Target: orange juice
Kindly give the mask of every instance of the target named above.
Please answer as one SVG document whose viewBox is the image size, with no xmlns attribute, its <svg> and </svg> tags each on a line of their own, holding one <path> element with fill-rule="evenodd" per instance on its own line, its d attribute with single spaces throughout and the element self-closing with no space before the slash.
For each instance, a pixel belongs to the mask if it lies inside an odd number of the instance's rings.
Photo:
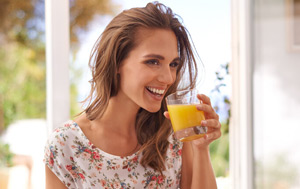
<svg viewBox="0 0 300 189">
<path fill-rule="evenodd" d="M 205 119 L 205 117 L 203 111 L 198 111 L 195 104 L 189 105 L 181 105 L 183 104 L 177 105 L 178 104 L 175 105 L 167 105 L 167 106 L 171 121 L 174 132 L 187 128 L 201 125 L 201 121 Z"/>
</svg>

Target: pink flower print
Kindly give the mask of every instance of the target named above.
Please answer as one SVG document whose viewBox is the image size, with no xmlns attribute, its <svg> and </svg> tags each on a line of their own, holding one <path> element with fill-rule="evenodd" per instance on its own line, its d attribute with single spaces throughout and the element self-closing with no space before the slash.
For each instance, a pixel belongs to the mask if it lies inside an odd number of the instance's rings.
<svg viewBox="0 0 300 189">
<path fill-rule="evenodd" d="M 126 161 L 123 161 L 123 166 L 128 166 L 128 160 L 124 160 Z"/>
<path fill-rule="evenodd" d="M 182 150 L 180 150 L 182 149 L 178 150 L 178 155 L 180 156 L 182 154 Z"/>
<path fill-rule="evenodd" d="M 176 154 L 173 150 L 171 154 L 171 155 L 173 158 L 176 157 Z"/>
<path fill-rule="evenodd" d="M 131 179 L 131 181 L 133 184 L 137 184 L 137 180 L 133 179 Z"/>
<path fill-rule="evenodd" d="M 52 167 L 54 165 L 54 161 L 53 158 L 50 158 L 49 161 L 49 165 Z"/>
<path fill-rule="evenodd" d="M 100 171 L 102 169 L 103 163 L 101 163 L 103 162 L 99 163 L 96 167 L 97 170 Z"/>
<path fill-rule="evenodd" d="M 155 187 L 156 183 L 155 181 L 151 181 L 148 186 L 147 188 L 150 189 L 152 189 L 157 188 Z"/>
<path fill-rule="evenodd" d="M 66 169 L 69 171 L 72 170 L 72 165 L 66 165 Z"/>
<path fill-rule="evenodd" d="M 87 160 L 90 158 L 90 154 L 86 152 L 84 152 L 81 154 L 82 158 L 82 159 Z"/>
<path fill-rule="evenodd" d="M 105 186 L 106 185 L 106 181 L 103 179 L 101 179 L 100 182 L 102 186 Z"/>
<path fill-rule="evenodd" d="M 78 176 L 82 179 L 84 180 L 85 178 L 83 174 L 82 173 L 78 173 Z"/>
<path fill-rule="evenodd" d="M 73 170 L 71 170 L 69 171 L 72 176 L 73 177 L 77 177 L 76 172 Z"/>
<path fill-rule="evenodd" d="M 135 156 L 132 160 L 133 162 L 137 162 L 138 160 L 138 156 Z"/>
<path fill-rule="evenodd" d="M 156 176 L 152 176 L 151 179 L 152 180 L 156 181 L 154 180 L 156 180 Z"/>
<path fill-rule="evenodd" d="M 116 189 L 120 189 L 121 188 L 121 184 L 119 182 L 115 181 L 113 184 L 113 188 Z"/>
<path fill-rule="evenodd" d="M 84 151 L 89 153 L 90 155 L 91 153 L 91 151 L 90 150 L 86 148 Z"/>
<path fill-rule="evenodd" d="M 158 185 L 159 184 L 161 184 L 164 180 L 163 176 L 159 175 L 157 178 Z"/>
<path fill-rule="evenodd" d="M 58 143 L 62 146 L 66 145 L 65 144 L 64 142 L 59 139 L 58 138 Z"/>
<path fill-rule="evenodd" d="M 93 158 L 97 160 L 101 159 L 100 158 L 100 156 L 98 152 L 93 152 Z"/>
<path fill-rule="evenodd" d="M 131 170 L 131 168 L 129 166 L 128 169 L 129 173 Z"/>
<path fill-rule="evenodd" d="M 97 166 L 95 167 L 99 172 L 102 168 L 102 167 Z"/>
</svg>

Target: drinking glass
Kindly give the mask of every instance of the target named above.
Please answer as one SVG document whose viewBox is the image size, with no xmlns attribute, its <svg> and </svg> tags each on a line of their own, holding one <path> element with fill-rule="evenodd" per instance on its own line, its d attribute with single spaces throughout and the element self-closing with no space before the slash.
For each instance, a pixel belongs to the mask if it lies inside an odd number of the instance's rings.
<svg viewBox="0 0 300 189">
<path fill-rule="evenodd" d="M 166 97 L 167 106 L 170 118 L 175 135 L 176 138 L 183 142 L 193 140 L 204 136 L 207 131 L 207 127 L 201 126 L 201 121 L 205 119 L 204 112 L 197 110 L 196 105 L 202 103 L 197 97 L 198 92 L 196 89 L 179 91 L 171 94 Z"/>
</svg>

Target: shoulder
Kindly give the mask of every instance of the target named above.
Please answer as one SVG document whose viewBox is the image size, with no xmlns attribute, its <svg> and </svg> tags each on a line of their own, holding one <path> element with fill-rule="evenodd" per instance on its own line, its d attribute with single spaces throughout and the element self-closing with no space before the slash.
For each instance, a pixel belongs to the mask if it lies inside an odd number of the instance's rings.
<svg viewBox="0 0 300 189">
<path fill-rule="evenodd" d="M 47 142 L 45 146 L 45 157 L 46 159 L 50 159 L 63 158 L 60 156 L 65 156 L 67 152 L 71 154 L 72 148 L 72 144 L 74 140 L 80 140 L 84 139 L 82 138 L 79 126 L 74 122 L 70 120 L 64 123 L 59 127 L 54 130 L 49 136 Z M 60 153 L 63 152 L 65 153 Z"/>
<path fill-rule="evenodd" d="M 54 130 L 50 135 L 48 139 L 48 142 L 53 142 L 62 140 L 65 141 L 71 137 L 72 138 L 77 136 L 80 135 L 80 129 L 76 122 L 70 120 L 66 122 L 62 124 L 63 125 L 59 127 Z"/>
<path fill-rule="evenodd" d="M 74 183 L 72 175 L 69 172 L 66 166 L 68 165 L 71 160 L 70 157 L 72 157 L 74 153 L 74 149 L 73 144 L 74 139 L 77 138 L 81 140 L 79 128 L 75 122 L 71 121 L 67 121 L 53 131 L 50 135 L 45 146 L 44 151 L 44 162 L 53 173 L 67 186 L 73 186 Z"/>
</svg>

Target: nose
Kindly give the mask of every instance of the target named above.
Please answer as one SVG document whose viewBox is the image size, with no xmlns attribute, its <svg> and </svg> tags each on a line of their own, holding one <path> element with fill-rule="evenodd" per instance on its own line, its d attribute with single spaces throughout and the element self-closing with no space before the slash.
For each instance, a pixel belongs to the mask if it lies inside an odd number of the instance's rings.
<svg viewBox="0 0 300 189">
<path fill-rule="evenodd" d="M 175 80 L 176 76 L 176 72 L 172 70 L 171 69 L 169 66 L 166 68 L 161 69 L 158 77 L 158 81 L 165 84 L 169 85 L 173 83 Z"/>
</svg>

